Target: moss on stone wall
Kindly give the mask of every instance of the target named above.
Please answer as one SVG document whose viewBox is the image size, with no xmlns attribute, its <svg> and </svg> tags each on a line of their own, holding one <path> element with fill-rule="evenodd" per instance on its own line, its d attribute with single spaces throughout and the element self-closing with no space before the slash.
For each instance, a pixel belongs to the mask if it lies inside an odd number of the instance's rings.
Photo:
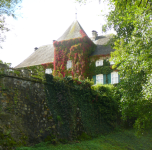
<svg viewBox="0 0 152 150">
<path fill-rule="evenodd" d="M 26 134 L 27 132 L 24 126 L 23 125 L 22 119 L 20 118 L 16 115 L 10 114 L 11 113 L 6 113 L 1 111 L 0 114 L 0 144 L 4 150 L 6 150 L 4 149 L 10 150 L 15 147 L 27 146 L 28 144 L 28 135 Z"/>
</svg>

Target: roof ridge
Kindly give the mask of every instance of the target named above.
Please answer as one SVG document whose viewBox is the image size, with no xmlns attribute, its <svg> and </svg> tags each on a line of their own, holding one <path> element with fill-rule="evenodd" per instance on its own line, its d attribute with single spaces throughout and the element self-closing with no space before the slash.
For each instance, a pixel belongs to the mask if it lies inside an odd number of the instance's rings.
<svg viewBox="0 0 152 150">
<path fill-rule="evenodd" d="M 60 38 L 57 39 L 57 41 L 68 40 L 70 39 L 82 37 L 81 32 L 80 34 L 80 30 L 83 30 L 83 32 L 87 35 L 86 33 L 78 21 L 76 20 L 74 21 L 73 21 L 71 25 L 69 27 Z"/>
</svg>

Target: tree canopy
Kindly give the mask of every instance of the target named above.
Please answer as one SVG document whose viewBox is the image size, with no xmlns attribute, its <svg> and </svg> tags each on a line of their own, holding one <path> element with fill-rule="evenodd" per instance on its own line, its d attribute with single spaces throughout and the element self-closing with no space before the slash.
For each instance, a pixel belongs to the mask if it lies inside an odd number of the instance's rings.
<svg viewBox="0 0 152 150">
<path fill-rule="evenodd" d="M 135 122 L 134 126 L 139 130 L 144 129 L 149 129 L 152 125 L 152 66 L 152 4 L 151 0 L 107 0 L 112 8 L 110 12 L 106 17 L 108 22 L 103 27 L 103 31 L 105 32 L 113 27 L 117 33 L 114 38 L 114 47 L 115 51 L 111 54 L 111 58 L 115 63 L 114 68 L 118 67 L 121 81 L 118 87 L 122 92 L 121 105 L 121 110 L 123 119 L 127 120 L 128 119 L 134 118 Z"/>
<path fill-rule="evenodd" d="M 11 16 L 15 17 L 15 10 L 19 8 L 21 6 L 17 5 L 19 4 L 23 1 L 21 0 L 1 0 L 0 3 L 0 15 L 6 14 L 9 15 L 13 15 Z"/>
<path fill-rule="evenodd" d="M 132 118 L 132 117 L 136 118 L 134 126 L 139 129 L 146 129 L 151 127 L 152 123 L 152 110 L 150 109 L 152 106 L 152 46 L 152 7 L 152 3 L 147 0 L 111 0 L 110 3 L 114 6 L 114 10 L 111 11 L 107 17 L 107 23 L 103 28 L 106 32 L 106 29 L 113 27 L 117 33 L 115 37 L 114 49 L 116 49 L 116 51 L 112 53 L 111 58 L 115 63 L 114 67 L 118 67 L 121 78 L 121 82 L 119 88 L 122 89 L 123 95 L 121 100 L 122 104 L 122 115 L 124 119 Z"/>
<path fill-rule="evenodd" d="M 16 15 L 15 11 L 20 8 L 20 5 L 19 4 L 23 1 L 21 0 L 1 0 L 0 2 L 0 44 L 2 41 L 3 42 L 5 39 L 4 31 L 5 32 L 9 31 L 9 29 L 7 26 L 6 28 L 5 15 L 10 16 L 14 17 L 12 18 L 17 18 Z M 1 45 L 1 43 L 0 46 L 0 48 L 2 48 Z"/>
</svg>

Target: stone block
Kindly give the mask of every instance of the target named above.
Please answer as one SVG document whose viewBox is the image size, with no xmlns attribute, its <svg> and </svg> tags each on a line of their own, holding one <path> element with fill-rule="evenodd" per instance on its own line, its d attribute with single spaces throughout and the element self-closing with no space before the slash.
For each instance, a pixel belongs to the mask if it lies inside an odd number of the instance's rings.
<svg viewBox="0 0 152 150">
<path fill-rule="evenodd" d="M 44 111 L 44 114 L 47 115 L 47 111 Z"/>
</svg>

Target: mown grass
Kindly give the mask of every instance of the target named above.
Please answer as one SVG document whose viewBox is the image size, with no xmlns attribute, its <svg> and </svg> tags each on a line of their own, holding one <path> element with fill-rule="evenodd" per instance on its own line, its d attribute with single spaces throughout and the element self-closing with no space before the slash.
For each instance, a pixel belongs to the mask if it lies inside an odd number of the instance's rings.
<svg viewBox="0 0 152 150">
<path fill-rule="evenodd" d="M 99 137 L 91 140 L 83 141 L 79 141 L 79 143 L 74 142 L 76 143 L 61 144 L 53 145 L 45 143 L 40 143 L 32 147 L 25 147 L 15 149 L 17 150 L 152 150 L 152 131 L 150 131 L 139 137 L 135 136 L 135 134 L 134 130 L 122 130 L 120 131 L 114 132 L 107 135 L 102 135 Z"/>
</svg>

